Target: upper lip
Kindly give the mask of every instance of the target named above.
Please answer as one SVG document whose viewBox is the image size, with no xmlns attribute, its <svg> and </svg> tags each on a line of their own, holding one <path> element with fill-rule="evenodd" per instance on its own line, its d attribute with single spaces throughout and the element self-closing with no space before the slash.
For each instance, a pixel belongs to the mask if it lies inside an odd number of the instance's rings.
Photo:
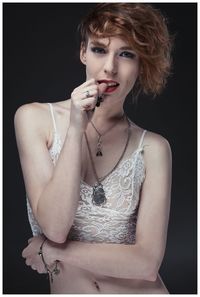
<svg viewBox="0 0 200 297">
<path fill-rule="evenodd" d="M 100 79 L 102 80 L 98 80 L 96 81 L 100 84 L 101 83 L 106 83 L 107 84 L 112 83 L 118 85 L 120 84 L 116 81 L 112 80 Z"/>
</svg>

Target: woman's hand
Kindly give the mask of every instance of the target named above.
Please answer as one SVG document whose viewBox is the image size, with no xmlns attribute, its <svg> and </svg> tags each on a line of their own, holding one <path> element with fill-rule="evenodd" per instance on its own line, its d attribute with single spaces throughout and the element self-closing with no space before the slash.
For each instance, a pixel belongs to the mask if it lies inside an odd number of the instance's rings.
<svg viewBox="0 0 200 297">
<path fill-rule="evenodd" d="M 103 83 L 99 85 L 96 81 L 95 79 L 90 79 L 78 87 L 74 89 L 74 90 L 71 95 L 71 106 L 70 125 L 80 131 L 84 132 L 91 117 L 91 114 L 96 105 L 98 97 L 102 95 L 102 94 L 105 90 L 107 86 L 105 83 Z"/>
<path fill-rule="evenodd" d="M 24 249 L 22 253 L 22 257 L 26 259 L 26 265 L 31 267 L 32 269 L 37 271 L 39 273 L 47 273 L 47 272 L 43 263 L 41 257 L 38 253 L 41 245 L 44 240 L 44 237 L 40 236 L 36 236 L 31 238 L 28 240 L 28 246 Z M 44 257 L 45 261 L 48 265 L 52 263 L 52 261 L 49 256 L 49 255 L 45 253 L 45 242 L 43 249 L 44 253 Z"/>
</svg>

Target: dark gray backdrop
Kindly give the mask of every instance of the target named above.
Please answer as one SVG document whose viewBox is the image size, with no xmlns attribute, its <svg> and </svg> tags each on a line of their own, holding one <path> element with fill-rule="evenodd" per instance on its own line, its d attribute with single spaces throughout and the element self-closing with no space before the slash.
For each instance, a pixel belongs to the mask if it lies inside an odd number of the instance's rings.
<svg viewBox="0 0 200 297">
<path fill-rule="evenodd" d="M 14 113 L 19 106 L 25 103 L 34 101 L 47 102 L 61 100 L 70 96 L 71 91 L 85 80 L 84 69 L 79 62 L 75 32 L 80 19 L 94 4 L 82 3 L 50 3 L 42 4 L 3 3 L 3 10 L 4 72 L 3 91 L 4 101 L 3 105 L 4 135 L 4 229 L 4 268 L 3 275 L 4 293 L 48 293 L 48 283 L 44 275 L 39 275 L 24 265 L 24 261 L 21 257 L 21 252 L 31 234 L 27 220 L 24 185 L 16 145 L 13 124 Z M 196 107 L 197 103 L 196 84 L 196 25 L 197 3 L 161 3 L 153 5 L 161 10 L 168 19 L 170 31 L 176 34 L 176 42 L 174 52 L 174 63 L 173 76 L 170 78 L 166 89 L 154 102 L 148 97 L 142 96 L 136 107 L 126 103 L 125 109 L 129 117 L 143 127 L 161 134 L 169 140 L 173 153 L 173 177 L 171 210 L 166 254 L 160 271 L 166 285 L 171 293 L 196 293 L 196 232 L 197 228 L 196 173 Z"/>
</svg>

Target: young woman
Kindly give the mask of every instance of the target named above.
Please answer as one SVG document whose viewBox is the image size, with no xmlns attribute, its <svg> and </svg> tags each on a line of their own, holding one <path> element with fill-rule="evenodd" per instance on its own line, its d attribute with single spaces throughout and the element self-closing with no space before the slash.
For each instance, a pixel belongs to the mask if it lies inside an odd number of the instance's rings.
<svg viewBox="0 0 200 297">
<path fill-rule="evenodd" d="M 71 99 L 51 104 L 32 103 L 22 106 L 17 111 L 15 117 L 16 136 L 27 195 L 28 212 L 33 234 L 22 254 L 29 266 L 40 273 L 49 273 L 51 289 L 51 293 L 161 293 L 168 293 L 158 273 L 165 251 L 170 204 L 171 178 L 171 151 L 167 140 L 155 133 L 144 130 L 127 118 L 123 108 L 124 102 L 131 89 L 137 96 L 140 91 L 157 95 L 165 85 L 170 68 L 170 60 L 171 40 L 164 19 L 159 11 L 146 4 L 122 3 L 97 4 L 95 9 L 84 19 L 80 26 L 81 43 L 80 52 L 80 59 L 86 68 L 86 81 L 71 92 Z"/>
</svg>

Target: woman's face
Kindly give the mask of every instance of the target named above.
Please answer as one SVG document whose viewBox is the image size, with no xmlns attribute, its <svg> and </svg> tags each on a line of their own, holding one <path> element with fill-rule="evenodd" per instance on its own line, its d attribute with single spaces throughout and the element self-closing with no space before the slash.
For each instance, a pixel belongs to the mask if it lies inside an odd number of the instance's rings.
<svg viewBox="0 0 200 297">
<path fill-rule="evenodd" d="M 127 95 L 131 90 L 135 83 L 139 73 L 139 57 L 134 51 L 125 41 L 120 38 L 116 37 L 109 38 L 103 38 L 97 39 L 93 38 L 89 38 L 87 48 L 81 48 L 80 56 L 82 63 L 86 65 L 86 76 L 87 80 L 93 78 L 99 83 L 105 82 L 109 85 L 103 94 L 107 97 L 114 97 L 115 99 L 124 100 Z"/>
</svg>

